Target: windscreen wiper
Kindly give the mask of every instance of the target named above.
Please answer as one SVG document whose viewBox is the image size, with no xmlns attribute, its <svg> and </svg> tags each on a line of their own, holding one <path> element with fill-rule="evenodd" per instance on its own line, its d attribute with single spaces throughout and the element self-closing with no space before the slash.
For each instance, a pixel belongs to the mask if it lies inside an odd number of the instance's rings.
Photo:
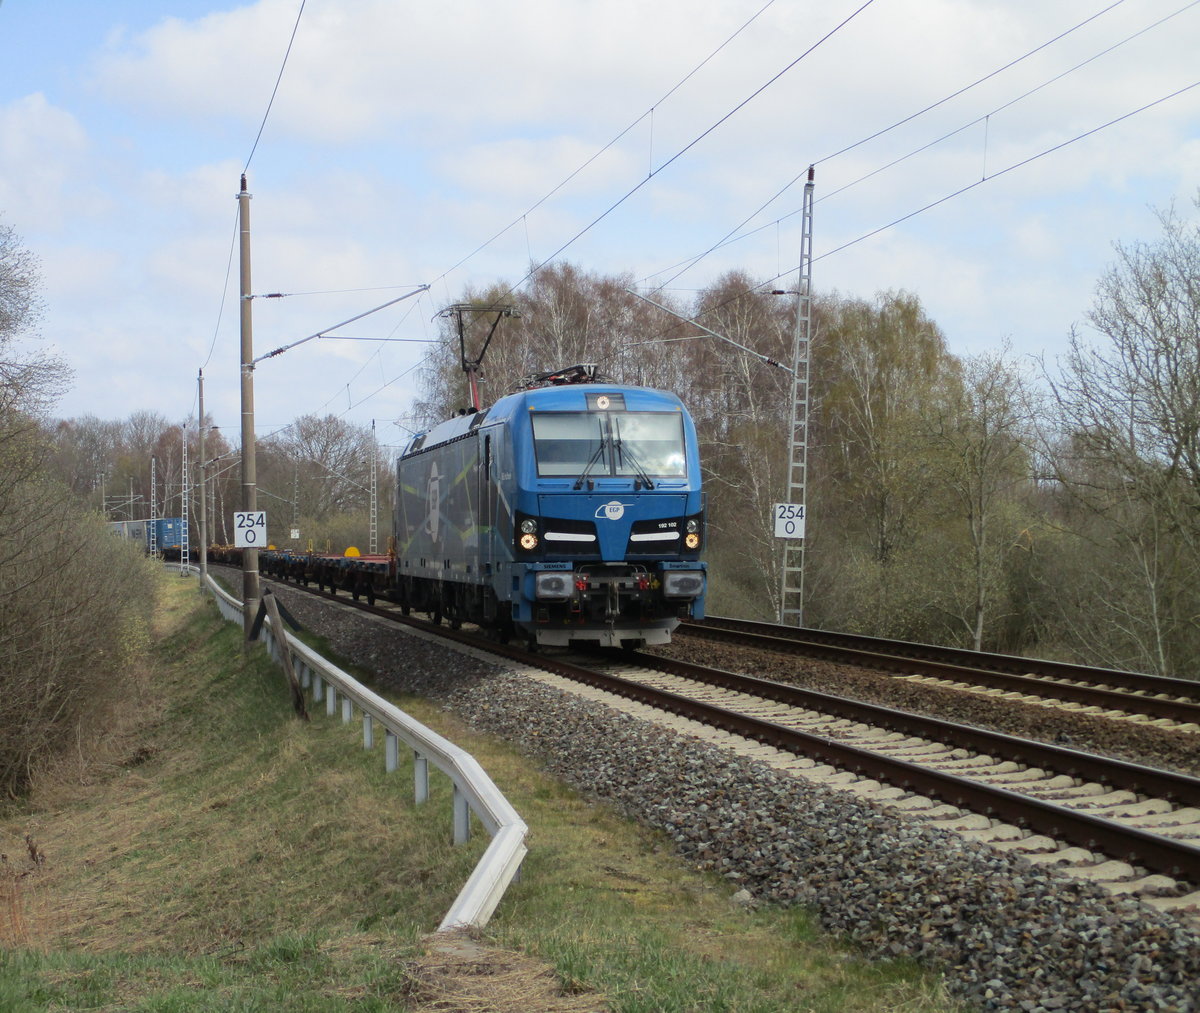
<svg viewBox="0 0 1200 1013">
<path fill-rule="evenodd" d="M 618 466 L 625 459 L 634 470 L 637 478 L 646 489 L 654 489 L 654 484 L 641 464 L 632 451 L 623 448 L 623 443 L 620 436 L 620 427 L 618 419 L 614 419 L 614 442 Z"/>
<path fill-rule="evenodd" d="M 599 444 L 577 480 L 573 486 L 574 490 L 580 490 L 586 480 L 590 491 L 592 486 L 589 476 L 593 468 L 603 455 L 606 445 L 606 438 L 601 425 L 600 430 L 600 439 Z"/>
</svg>

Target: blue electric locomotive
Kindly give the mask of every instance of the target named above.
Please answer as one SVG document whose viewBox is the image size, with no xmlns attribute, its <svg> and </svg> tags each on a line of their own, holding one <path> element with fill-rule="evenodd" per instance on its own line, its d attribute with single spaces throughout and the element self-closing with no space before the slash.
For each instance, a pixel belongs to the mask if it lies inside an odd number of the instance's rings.
<svg viewBox="0 0 1200 1013">
<path fill-rule="evenodd" d="M 549 384 L 508 395 L 488 408 L 454 418 L 410 440 L 397 463 L 395 576 L 391 594 L 404 606 L 455 622 L 471 621 L 545 646 L 577 642 L 628 647 L 666 643 L 682 617 L 702 618 L 706 584 L 704 504 L 694 424 L 678 398 L 670 392 L 592 381 L 593 368 L 580 366 L 554 375 Z"/>
</svg>

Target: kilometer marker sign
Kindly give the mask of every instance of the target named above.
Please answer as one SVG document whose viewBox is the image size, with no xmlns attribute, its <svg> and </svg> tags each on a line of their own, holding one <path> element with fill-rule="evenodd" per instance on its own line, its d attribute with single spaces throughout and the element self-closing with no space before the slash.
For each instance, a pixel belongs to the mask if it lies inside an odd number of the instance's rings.
<svg viewBox="0 0 1200 1013">
<path fill-rule="evenodd" d="M 778 538 L 803 539 L 805 535 L 805 504 L 798 504 L 776 503 L 774 507 L 774 535 Z"/>
<path fill-rule="evenodd" d="M 235 546 L 245 548 L 259 548 L 266 545 L 266 511 L 235 511 L 234 516 Z"/>
</svg>

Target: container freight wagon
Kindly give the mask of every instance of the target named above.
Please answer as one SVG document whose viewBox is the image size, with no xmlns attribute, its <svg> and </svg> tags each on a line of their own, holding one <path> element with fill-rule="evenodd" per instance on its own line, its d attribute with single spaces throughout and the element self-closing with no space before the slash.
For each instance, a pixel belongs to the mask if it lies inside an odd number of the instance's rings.
<svg viewBox="0 0 1200 1013">
<path fill-rule="evenodd" d="M 180 518 L 159 518 L 152 521 L 148 519 L 115 521 L 108 522 L 109 529 L 113 534 L 136 542 L 148 553 L 152 551 L 168 560 L 179 560 L 181 552 L 184 520 Z"/>
<path fill-rule="evenodd" d="M 144 548 L 148 543 L 147 527 L 150 521 L 144 520 L 122 520 L 108 522 L 108 530 L 116 536 L 135 542 Z"/>
<path fill-rule="evenodd" d="M 159 518 L 146 523 L 152 527 L 154 535 L 153 549 L 164 559 L 170 561 L 179 561 L 181 554 L 183 541 L 184 519 L 180 518 Z M 151 551 L 151 546 L 147 545 L 147 551 Z"/>
<path fill-rule="evenodd" d="M 486 410 L 458 416 L 409 441 L 397 464 L 395 597 L 404 606 L 457 622 L 467 620 L 495 628 L 504 638 L 516 635 L 538 644 L 565 645 L 577 642 L 626 647 L 666 643 L 682 618 L 703 618 L 706 578 L 703 495 L 694 425 L 679 399 L 670 392 L 598 382 L 570 382 L 512 393 Z"/>
</svg>

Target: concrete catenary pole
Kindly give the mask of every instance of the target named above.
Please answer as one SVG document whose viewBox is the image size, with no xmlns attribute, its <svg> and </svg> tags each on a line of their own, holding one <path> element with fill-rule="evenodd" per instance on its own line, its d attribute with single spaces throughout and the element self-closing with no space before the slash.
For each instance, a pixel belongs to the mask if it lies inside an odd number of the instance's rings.
<svg viewBox="0 0 1200 1013">
<path fill-rule="evenodd" d="M 249 195 L 247 191 L 246 175 L 242 174 L 239 195 L 240 265 L 240 312 L 241 352 L 240 371 L 241 389 L 242 499 L 242 510 L 249 512 L 257 511 L 257 501 L 253 388 L 253 362 Z M 258 548 L 243 548 L 243 592 L 245 641 L 249 644 L 252 628 L 260 602 Z"/>
</svg>

